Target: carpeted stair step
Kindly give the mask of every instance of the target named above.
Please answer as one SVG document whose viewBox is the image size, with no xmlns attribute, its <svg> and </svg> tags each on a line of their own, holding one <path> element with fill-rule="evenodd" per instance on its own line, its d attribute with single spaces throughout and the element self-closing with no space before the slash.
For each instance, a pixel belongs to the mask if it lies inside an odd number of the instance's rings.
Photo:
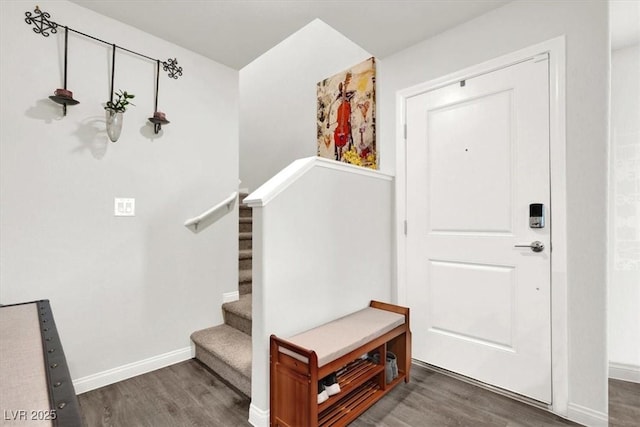
<svg viewBox="0 0 640 427">
<path fill-rule="evenodd" d="M 252 249 L 252 233 L 250 232 L 243 232 L 239 233 L 239 249 L 241 250 L 248 249 Z"/>
<path fill-rule="evenodd" d="M 248 335 L 251 335 L 252 323 L 252 294 L 241 294 L 239 300 L 226 303 L 222 305 L 224 320 L 226 324 L 235 328 Z"/>
<path fill-rule="evenodd" d="M 240 217 L 239 220 L 239 232 L 252 232 L 252 217 Z"/>
<path fill-rule="evenodd" d="M 230 326 L 222 324 L 218 326 L 194 332 L 191 336 L 196 348 L 195 357 L 225 380 L 247 396 L 251 396 L 251 371 L 252 345 L 250 336 Z"/>
<path fill-rule="evenodd" d="M 239 270 L 251 270 L 252 268 L 252 250 L 250 249 L 246 249 L 244 250 L 240 250 L 239 253 Z"/>
<path fill-rule="evenodd" d="M 241 204 L 239 206 L 239 217 L 242 218 L 251 218 L 252 216 L 252 208 L 247 205 Z"/>
<path fill-rule="evenodd" d="M 250 269 L 242 269 L 244 270 L 239 270 L 239 283 L 248 283 L 252 282 L 252 270 Z"/>
<path fill-rule="evenodd" d="M 252 283 L 250 282 L 246 283 L 240 283 L 238 287 L 239 289 L 239 295 L 244 295 L 253 293 L 252 292 Z"/>
<path fill-rule="evenodd" d="M 242 295 L 248 294 L 252 292 L 252 270 L 239 270 L 239 294 Z"/>
</svg>

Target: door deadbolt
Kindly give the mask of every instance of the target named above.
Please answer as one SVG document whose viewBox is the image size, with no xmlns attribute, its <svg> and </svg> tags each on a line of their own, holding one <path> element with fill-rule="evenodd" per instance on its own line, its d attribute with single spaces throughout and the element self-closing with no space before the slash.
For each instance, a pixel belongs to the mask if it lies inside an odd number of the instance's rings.
<svg viewBox="0 0 640 427">
<path fill-rule="evenodd" d="M 542 252 L 544 249 L 544 244 L 539 241 L 535 241 L 530 244 L 524 245 L 513 245 L 516 247 L 526 247 L 530 248 L 534 252 Z"/>
</svg>

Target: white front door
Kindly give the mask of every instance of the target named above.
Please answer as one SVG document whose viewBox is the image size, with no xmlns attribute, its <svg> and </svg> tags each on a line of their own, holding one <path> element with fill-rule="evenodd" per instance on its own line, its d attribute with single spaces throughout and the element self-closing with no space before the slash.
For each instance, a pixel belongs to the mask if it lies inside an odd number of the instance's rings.
<svg viewBox="0 0 640 427">
<path fill-rule="evenodd" d="M 551 402 L 550 272 L 549 92 L 547 55 L 530 60 L 409 98 L 406 105 L 407 131 L 407 299 L 412 311 L 413 358 L 545 402 Z M 543 204 L 545 220 L 544 228 L 530 228 L 530 204 Z M 535 241 L 545 246 L 541 252 L 517 245 L 531 245 Z"/>
</svg>

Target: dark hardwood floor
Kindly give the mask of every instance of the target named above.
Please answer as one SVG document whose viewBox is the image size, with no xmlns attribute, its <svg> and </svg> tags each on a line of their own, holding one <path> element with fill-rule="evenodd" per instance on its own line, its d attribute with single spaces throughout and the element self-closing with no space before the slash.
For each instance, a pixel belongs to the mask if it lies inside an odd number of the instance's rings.
<svg viewBox="0 0 640 427">
<path fill-rule="evenodd" d="M 356 427 L 391 426 L 397 427 L 432 426 L 575 426 L 579 425 L 542 410 L 442 374 L 414 365 L 411 371 L 411 382 L 398 387 L 370 409 L 350 426 Z"/>
<path fill-rule="evenodd" d="M 177 427 L 198 426 L 207 427 L 230 426 L 248 426 L 249 399 L 230 387 L 196 360 L 190 360 L 80 395 L 79 399 L 86 427 L 110 426 L 115 427 Z M 353 423 L 351 427 L 386 427 L 509 426 L 573 426 L 578 425 L 547 412 L 418 366 L 413 366 L 411 383 L 400 385 Z M 640 384 L 610 380 L 610 427 L 638 426 L 640 418 Z"/>
<path fill-rule="evenodd" d="M 613 427 L 640 426 L 640 383 L 634 383 L 609 379 L 609 426 Z"/>
<path fill-rule="evenodd" d="M 193 359 L 82 394 L 78 396 L 84 421 L 86 427 L 110 426 L 115 427 L 133 427 L 248 426 L 249 399 L 227 385 L 197 360 Z"/>
</svg>

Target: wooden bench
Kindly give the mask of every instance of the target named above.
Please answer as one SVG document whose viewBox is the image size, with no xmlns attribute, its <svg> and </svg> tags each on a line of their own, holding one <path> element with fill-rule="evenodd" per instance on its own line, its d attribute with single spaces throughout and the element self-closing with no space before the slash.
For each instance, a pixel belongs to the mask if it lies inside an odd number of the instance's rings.
<svg viewBox="0 0 640 427">
<path fill-rule="evenodd" d="M 369 307 L 318 327 L 289 338 L 285 340 L 274 335 L 270 339 L 270 425 L 294 427 L 307 426 L 346 426 L 401 382 L 408 382 L 411 363 L 411 334 L 409 326 L 409 308 L 373 301 Z M 318 381 L 337 371 L 341 391 L 321 404 L 317 403 Z M 385 380 L 386 351 L 394 353 L 397 359 L 398 375 L 395 379 Z M 379 364 L 362 356 L 375 353 L 379 353 Z"/>
</svg>

